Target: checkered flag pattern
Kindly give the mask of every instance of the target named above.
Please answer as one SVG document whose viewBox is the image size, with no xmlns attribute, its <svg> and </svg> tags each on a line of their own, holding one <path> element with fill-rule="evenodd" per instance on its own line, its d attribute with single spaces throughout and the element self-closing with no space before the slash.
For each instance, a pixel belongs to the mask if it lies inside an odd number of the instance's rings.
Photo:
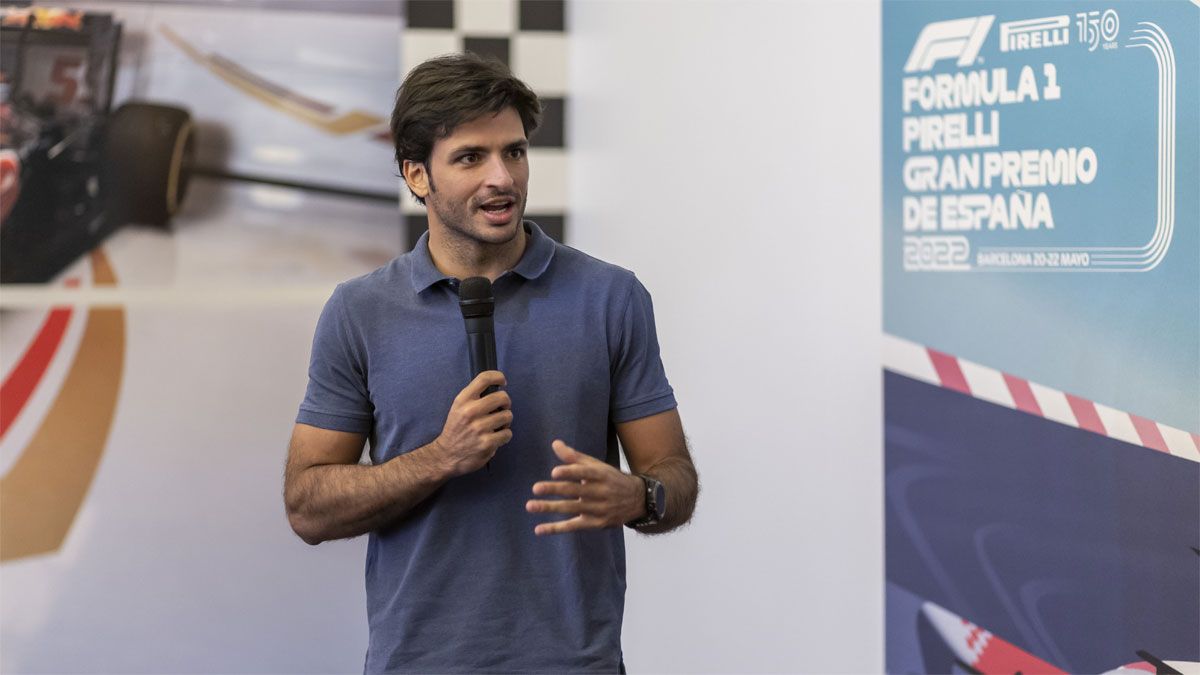
<svg viewBox="0 0 1200 675">
<path fill-rule="evenodd" d="M 526 217 L 535 221 L 555 240 L 563 241 L 567 198 L 565 130 L 565 109 L 567 97 L 567 51 L 565 27 L 565 0 L 406 0 L 404 4 L 406 25 L 401 40 L 401 67 L 404 74 L 423 61 L 436 56 L 467 51 L 500 59 L 538 94 L 544 109 L 542 126 L 531 140 L 529 159 L 531 175 Z M 402 186 L 402 207 L 410 248 L 426 228 L 425 208 L 416 203 Z"/>
</svg>

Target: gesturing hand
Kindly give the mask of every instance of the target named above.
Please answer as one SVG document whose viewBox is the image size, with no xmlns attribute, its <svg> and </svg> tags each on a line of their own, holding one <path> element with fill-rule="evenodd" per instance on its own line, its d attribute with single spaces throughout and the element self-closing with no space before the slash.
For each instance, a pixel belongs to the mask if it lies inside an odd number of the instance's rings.
<svg viewBox="0 0 1200 675">
<path fill-rule="evenodd" d="M 645 512 L 645 488 L 642 479 L 625 473 L 600 460 L 575 450 L 559 439 L 552 442 L 552 449 L 563 463 L 551 471 L 552 480 L 535 483 L 532 487 L 533 495 L 561 497 L 562 499 L 535 499 L 527 501 L 526 510 L 532 513 L 558 513 L 572 515 L 572 518 L 537 525 L 534 530 L 536 535 L 557 534 L 583 530 L 622 526 L 626 522 L 643 516 Z"/>
</svg>

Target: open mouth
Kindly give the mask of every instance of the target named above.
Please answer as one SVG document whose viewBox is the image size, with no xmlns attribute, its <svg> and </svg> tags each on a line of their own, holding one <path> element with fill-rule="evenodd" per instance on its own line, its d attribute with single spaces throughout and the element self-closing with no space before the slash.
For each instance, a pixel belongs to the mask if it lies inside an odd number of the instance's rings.
<svg viewBox="0 0 1200 675">
<path fill-rule="evenodd" d="M 508 197 L 492 199 L 480 205 L 480 209 L 489 221 L 495 223 L 501 223 L 509 221 L 515 209 L 516 200 Z"/>
</svg>

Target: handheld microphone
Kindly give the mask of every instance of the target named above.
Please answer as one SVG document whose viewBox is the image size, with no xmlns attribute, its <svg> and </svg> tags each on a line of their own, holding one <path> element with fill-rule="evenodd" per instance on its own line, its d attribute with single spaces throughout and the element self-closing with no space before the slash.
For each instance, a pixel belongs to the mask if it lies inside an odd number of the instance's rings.
<svg viewBox="0 0 1200 675">
<path fill-rule="evenodd" d="M 485 277 L 478 276 L 464 279 L 459 286 L 460 309 L 464 319 L 467 337 L 472 379 L 487 370 L 497 370 L 497 364 L 494 325 L 494 300 L 491 281 Z M 484 390 L 483 397 L 499 389 L 493 385 Z"/>
</svg>

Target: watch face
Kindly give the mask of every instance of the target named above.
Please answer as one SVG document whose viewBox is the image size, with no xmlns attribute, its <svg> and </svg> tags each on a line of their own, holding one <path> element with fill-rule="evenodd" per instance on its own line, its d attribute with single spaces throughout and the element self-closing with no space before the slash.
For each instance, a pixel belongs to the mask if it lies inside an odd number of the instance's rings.
<svg viewBox="0 0 1200 675">
<path fill-rule="evenodd" d="M 660 482 L 654 486 L 655 495 L 656 517 L 660 519 L 665 515 L 666 502 L 665 489 L 662 483 Z"/>
</svg>

